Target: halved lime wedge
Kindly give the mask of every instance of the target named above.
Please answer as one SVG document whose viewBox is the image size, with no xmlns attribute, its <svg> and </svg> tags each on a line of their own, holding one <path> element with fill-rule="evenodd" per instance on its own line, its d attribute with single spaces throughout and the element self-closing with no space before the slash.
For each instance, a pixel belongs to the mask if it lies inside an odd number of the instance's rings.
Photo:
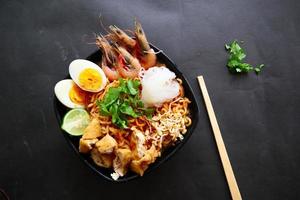
<svg viewBox="0 0 300 200">
<path fill-rule="evenodd" d="M 89 115 L 87 111 L 83 109 L 75 108 L 77 109 L 73 109 L 66 113 L 66 114 L 63 119 L 63 122 L 61 128 L 65 131 L 71 135 L 75 136 L 79 136 L 83 135 L 84 131 L 84 130 L 88 125 L 90 121 L 90 119 Z"/>
</svg>

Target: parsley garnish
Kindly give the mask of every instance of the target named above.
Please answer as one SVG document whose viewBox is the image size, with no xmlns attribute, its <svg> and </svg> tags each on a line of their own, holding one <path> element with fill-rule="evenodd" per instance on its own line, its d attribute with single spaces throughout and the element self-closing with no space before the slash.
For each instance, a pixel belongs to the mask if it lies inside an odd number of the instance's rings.
<svg viewBox="0 0 300 200">
<path fill-rule="evenodd" d="M 102 101 L 97 101 L 97 105 L 101 114 L 105 116 L 111 116 L 112 120 L 112 123 L 121 128 L 128 128 L 128 117 L 136 118 L 140 116 L 145 115 L 150 118 L 155 110 L 152 108 L 145 108 L 143 103 L 140 99 L 139 92 L 140 82 L 139 80 L 123 79 L 119 79 L 120 83 L 118 87 L 113 87 L 109 88 Z"/>
<path fill-rule="evenodd" d="M 246 56 L 245 52 L 240 46 L 236 40 L 229 44 L 225 44 L 225 47 L 228 52 L 229 50 L 229 57 L 228 61 L 227 66 L 230 72 L 237 73 L 246 73 L 253 70 L 257 73 L 255 74 L 259 74 L 264 66 L 264 64 L 259 65 L 259 66 L 254 68 L 253 66 L 247 63 L 243 62 Z"/>
</svg>

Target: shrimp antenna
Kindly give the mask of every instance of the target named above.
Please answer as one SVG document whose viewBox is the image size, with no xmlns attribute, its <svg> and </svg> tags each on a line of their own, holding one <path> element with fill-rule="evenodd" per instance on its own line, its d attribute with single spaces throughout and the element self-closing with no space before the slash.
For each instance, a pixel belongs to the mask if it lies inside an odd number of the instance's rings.
<svg viewBox="0 0 300 200">
<path fill-rule="evenodd" d="M 117 43 L 113 42 L 111 44 L 112 48 L 113 46 L 118 52 L 119 50 L 119 45 Z"/>
<path fill-rule="evenodd" d="M 134 32 L 134 31 L 127 29 L 123 31 L 129 33 L 131 33 L 129 34 L 135 35 Z"/>
<path fill-rule="evenodd" d="M 93 45 L 97 43 L 95 42 L 88 42 L 86 39 L 86 37 L 84 37 L 83 41 L 87 43 L 85 44 L 90 44 L 88 45 L 93 44 Z M 97 34 L 95 32 L 92 33 L 94 36 L 95 39 L 97 36 Z"/>
<path fill-rule="evenodd" d="M 105 32 L 110 33 L 105 27 L 102 21 L 103 18 L 101 12 L 99 15 L 99 20 L 101 28 L 102 27 Z"/>
<path fill-rule="evenodd" d="M 136 26 L 137 21 L 137 17 L 135 15 L 134 19 L 134 23 Z"/>
<path fill-rule="evenodd" d="M 104 34 L 103 36 L 100 32 L 99 37 L 101 37 L 102 40 L 103 38 L 106 42 L 106 38 L 105 40 Z"/>
<path fill-rule="evenodd" d="M 115 25 L 110 25 L 109 27 L 114 33 L 116 31 L 119 35 L 119 32 L 120 28 L 119 28 Z"/>
</svg>

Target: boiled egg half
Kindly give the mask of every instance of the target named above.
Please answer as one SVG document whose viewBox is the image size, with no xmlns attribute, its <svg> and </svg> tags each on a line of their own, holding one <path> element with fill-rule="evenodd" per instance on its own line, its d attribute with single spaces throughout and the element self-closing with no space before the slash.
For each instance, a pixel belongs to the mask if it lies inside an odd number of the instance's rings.
<svg viewBox="0 0 300 200">
<path fill-rule="evenodd" d="M 57 98 L 62 104 L 69 108 L 83 108 L 85 105 L 87 101 L 88 96 L 89 96 L 88 92 L 84 91 L 77 86 L 74 81 L 70 79 L 65 79 L 67 80 L 62 80 L 57 83 L 54 88 L 54 91 Z"/>
<path fill-rule="evenodd" d="M 73 61 L 72 61 L 69 66 L 69 73 L 73 81 L 83 90 L 90 92 L 98 92 L 104 88 L 107 82 L 107 79 L 104 73 L 100 67 L 96 64 L 90 61 L 82 59 L 77 59 Z"/>
</svg>

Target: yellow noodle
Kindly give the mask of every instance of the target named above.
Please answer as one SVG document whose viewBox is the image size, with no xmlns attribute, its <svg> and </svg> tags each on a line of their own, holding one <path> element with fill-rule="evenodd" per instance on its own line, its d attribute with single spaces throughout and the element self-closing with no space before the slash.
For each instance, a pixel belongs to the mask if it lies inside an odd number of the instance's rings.
<svg viewBox="0 0 300 200">
<path fill-rule="evenodd" d="M 180 85 L 180 91 L 178 97 L 174 98 L 172 101 L 166 102 L 160 107 L 156 109 L 152 119 L 148 119 L 145 115 L 137 118 L 132 118 L 128 119 L 128 129 L 120 129 L 113 124 L 110 117 L 101 115 L 101 114 L 97 105 L 97 101 L 101 101 L 104 97 L 110 87 L 116 87 L 119 85 L 119 81 L 114 81 L 108 84 L 103 91 L 91 95 L 90 99 L 87 105 L 88 110 L 92 118 L 96 117 L 99 119 L 103 135 L 109 134 L 116 140 L 118 148 L 129 149 L 135 152 L 137 142 L 134 138 L 134 129 L 142 132 L 145 138 L 144 147 L 148 150 L 153 147 L 155 150 L 153 156 L 154 162 L 157 156 L 160 156 L 162 151 L 169 146 L 173 144 L 179 139 L 181 139 L 186 132 L 186 128 L 191 125 L 192 121 L 189 115 L 189 111 L 188 106 L 190 102 L 188 98 L 184 97 L 184 92 L 181 79 L 176 79 Z M 137 157 L 132 159 L 133 161 L 140 158 Z M 147 167 L 144 166 L 145 171 Z"/>
</svg>

